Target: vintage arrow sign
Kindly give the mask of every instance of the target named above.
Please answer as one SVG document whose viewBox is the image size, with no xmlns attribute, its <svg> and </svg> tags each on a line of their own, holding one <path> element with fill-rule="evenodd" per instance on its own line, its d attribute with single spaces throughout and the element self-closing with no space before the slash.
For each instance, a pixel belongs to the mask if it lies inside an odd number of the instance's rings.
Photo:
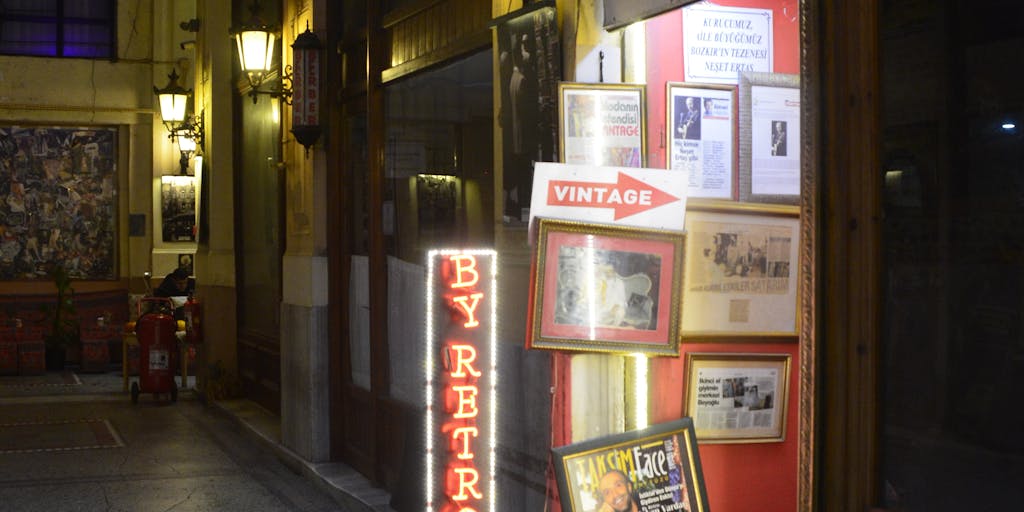
<svg viewBox="0 0 1024 512">
<path fill-rule="evenodd" d="M 529 215 L 531 221 L 536 216 L 639 227 L 682 231 L 684 228 L 688 174 L 677 170 L 618 167 L 605 167 L 544 162 L 538 162 L 535 168 Z"/>
<path fill-rule="evenodd" d="M 599 184 L 590 182 L 554 180 L 548 182 L 548 204 L 555 206 L 569 206 L 595 208 L 610 208 L 614 210 L 614 220 L 618 220 L 681 199 L 631 177 L 619 171 L 617 183 L 613 184 Z"/>
</svg>

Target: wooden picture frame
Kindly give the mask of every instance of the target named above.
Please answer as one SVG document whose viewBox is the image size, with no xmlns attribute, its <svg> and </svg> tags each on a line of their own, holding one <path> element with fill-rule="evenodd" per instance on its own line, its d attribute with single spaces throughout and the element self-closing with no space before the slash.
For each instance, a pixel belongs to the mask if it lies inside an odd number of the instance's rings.
<svg viewBox="0 0 1024 512">
<path fill-rule="evenodd" d="M 699 443 L 744 443 L 784 441 L 788 403 L 791 360 L 790 354 L 686 353 L 686 392 L 683 406 L 684 414 L 692 418 Z"/>
<path fill-rule="evenodd" d="M 559 101 L 559 155 L 561 163 L 618 167 L 646 167 L 646 87 L 641 84 L 591 84 L 560 82 L 558 87 Z"/>
<path fill-rule="evenodd" d="M 735 86 L 711 84 L 691 84 L 679 82 L 668 82 L 666 88 L 666 128 L 667 168 L 685 172 L 689 175 L 687 198 L 698 198 L 737 199 L 738 168 L 736 143 L 737 109 L 737 90 Z"/>
<path fill-rule="evenodd" d="M 685 234 L 681 232 L 538 218 L 533 270 L 528 348 L 678 356 L 682 274 L 684 263 Z"/>
<path fill-rule="evenodd" d="M 708 510 L 707 496 L 693 424 L 690 418 L 682 418 L 643 429 L 586 441 L 553 449 L 555 473 L 562 510 L 568 512 L 599 512 L 614 507 L 628 507 L 630 499 L 639 512 L 682 510 L 693 512 L 704 512 Z"/>
<path fill-rule="evenodd" d="M 687 233 L 687 261 L 683 294 L 682 337 L 687 342 L 741 341 L 794 342 L 798 341 L 800 220 L 798 207 L 710 200 L 693 200 L 688 203 L 685 225 Z"/>
<path fill-rule="evenodd" d="M 800 198 L 801 176 L 800 82 L 799 75 L 756 72 L 741 72 L 739 86 L 740 111 L 739 116 L 739 201 L 750 202 L 786 204 L 797 204 Z"/>
</svg>

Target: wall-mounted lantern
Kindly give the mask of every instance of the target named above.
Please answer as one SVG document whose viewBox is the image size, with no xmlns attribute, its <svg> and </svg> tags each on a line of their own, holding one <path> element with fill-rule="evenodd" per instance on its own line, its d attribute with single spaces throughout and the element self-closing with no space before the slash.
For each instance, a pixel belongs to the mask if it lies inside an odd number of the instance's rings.
<svg viewBox="0 0 1024 512">
<path fill-rule="evenodd" d="M 188 101 L 192 94 L 191 89 L 186 89 L 179 84 L 176 69 L 168 75 L 169 83 L 163 88 L 154 87 L 154 92 L 158 98 L 161 119 L 169 133 L 169 138 L 177 142 L 181 156 L 180 160 L 181 174 L 187 174 L 188 162 L 192 155 L 203 148 L 205 135 L 202 112 L 199 116 L 188 115 Z"/>
<path fill-rule="evenodd" d="M 309 147 L 318 140 L 321 130 L 319 123 L 320 57 L 322 45 L 318 37 L 307 27 L 306 31 L 299 35 L 291 46 L 293 50 L 293 65 L 286 66 L 281 74 L 281 86 L 267 90 L 260 89 L 265 79 L 272 71 L 277 28 L 266 23 L 259 17 L 259 2 L 255 0 L 250 7 L 251 17 L 247 23 L 232 28 L 230 32 L 235 39 L 242 71 L 246 74 L 250 87 L 249 94 L 255 104 L 259 94 L 267 94 L 293 106 L 291 131 L 297 141 L 305 147 L 308 153 Z"/>
</svg>

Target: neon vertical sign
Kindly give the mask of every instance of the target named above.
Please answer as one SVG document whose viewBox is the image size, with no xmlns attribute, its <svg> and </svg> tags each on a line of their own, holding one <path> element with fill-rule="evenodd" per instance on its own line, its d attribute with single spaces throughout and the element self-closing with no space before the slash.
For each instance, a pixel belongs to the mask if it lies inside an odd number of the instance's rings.
<svg viewBox="0 0 1024 512">
<path fill-rule="evenodd" d="M 427 511 L 458 512 L 495 511 L 496 388 L 497 256 L 494 250 L 451 250 L 433 250 L 428 255 L 426 284 L 427 324 L 426 328 L 425 395 L 426 410 L 425 501 Z"/>
</svg>

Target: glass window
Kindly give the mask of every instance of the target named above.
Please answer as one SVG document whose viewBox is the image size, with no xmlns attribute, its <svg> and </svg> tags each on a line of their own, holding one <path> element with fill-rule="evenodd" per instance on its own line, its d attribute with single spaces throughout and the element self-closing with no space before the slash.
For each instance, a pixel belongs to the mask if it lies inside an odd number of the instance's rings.
<svg viewBox="0 0 1024 512">
<path fill-rule="evenodd" d="M 0 5 L 0 54 L 55 57 L 116 58 L 116 1 L 109 0 L 1 0 Z"/>
<path fill-rule="evenodd" d="M 1012 65 L 1024 50 L 1024 24 L 994 20 L 1021 20 L 1024 7 L 1017 2 L 883 2 L 881 22 L 883 109 L 884 236 L 887 281 L 884 332 L 884 427 L 882 476 L 887 511 L 1016 510 L 1024 496 L 1024 438 L 1017 434 L 1024 410 L 1015 406 L 1024 373 L 1024 234 L 1020 219 L 1024 203 L 1021 87 Z"/>
<path fill-rule="evenodd" d="M 388 254 L 418 264 L 423 264 L 426 252 L 433 248 L 470 244 L 489 246 L 493 239 L 493 172 L 492 125 L 493 113 L 491 51 L 485 51 L 437 70 L 429 71 L 388 86 L 386 96 L 386 128 L 384 229 Z"/>
</svg>

